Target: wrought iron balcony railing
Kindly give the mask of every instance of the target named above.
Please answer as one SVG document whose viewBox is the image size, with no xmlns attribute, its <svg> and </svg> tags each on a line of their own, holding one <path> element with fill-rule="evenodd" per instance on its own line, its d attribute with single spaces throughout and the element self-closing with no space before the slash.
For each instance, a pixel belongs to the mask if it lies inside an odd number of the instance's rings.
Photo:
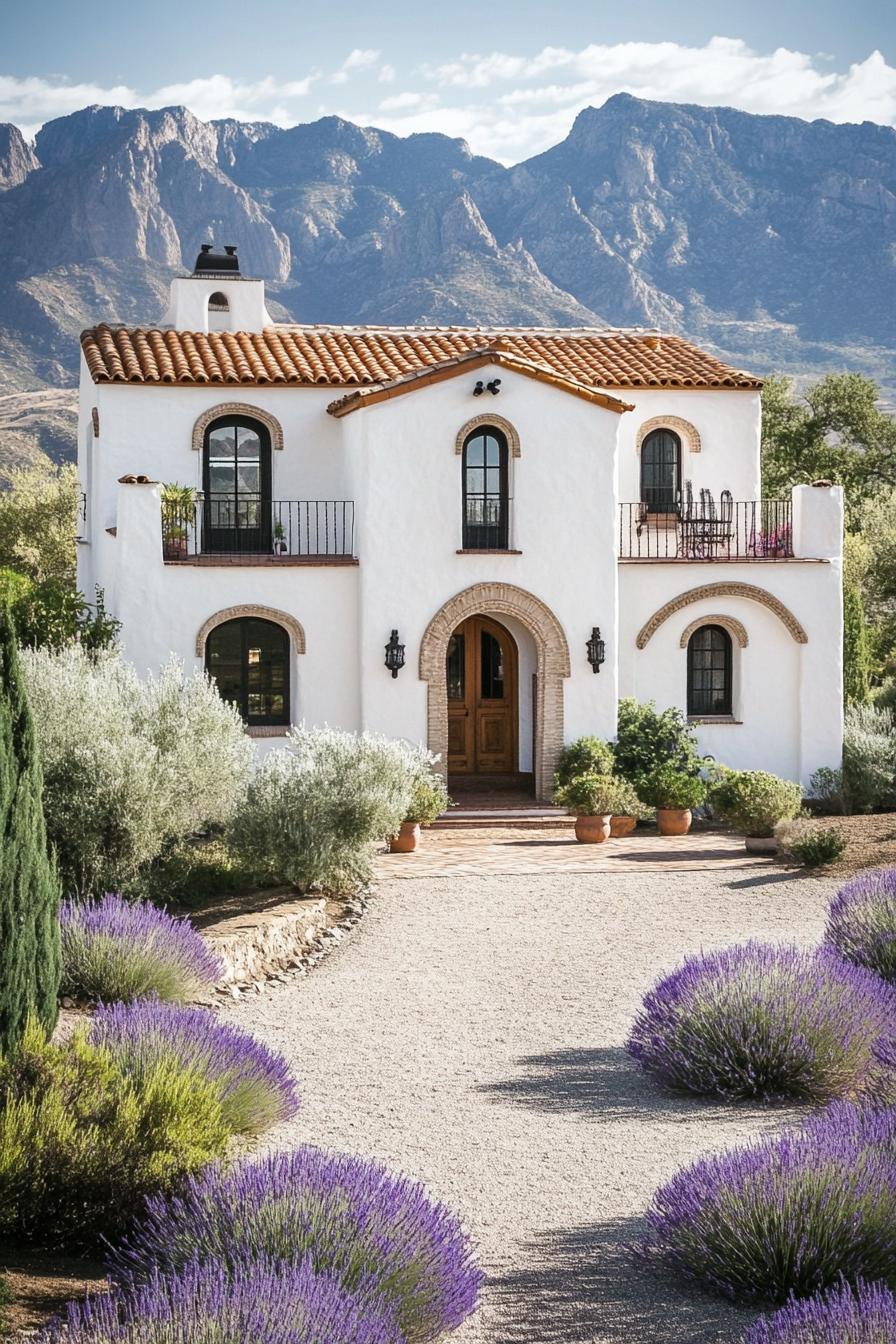
<svg viewBox="0 0 896 1344">
<path fill-rule="evenodd" d="M 235 498 L 231 495 L 198 494 L 193 501 L 162 502 L 162 534 L 163 556 L 168 561 L 181 561 L 200 557 L 215 558 L 305 557 L 310 559 L 332 557 L 351 558 L 354 554 L 354 502 L 342 500 L 288 501 L 264 501 L 260 496 L 241 494 Z"/>
<path fill-rule="evenodd" d="M 792 504 L 790 500 L 735 501 L 724 491 L 717 503 L 707 491 L 700 491 L 700 498 L 677 498 L 664 501 L 662 505 L 641 502 L 620 504 L 619 555 L 622 559 L 648 559 L 694 561 L 715 561 L 788 558 L 793 556 L 792 527 Z"/>
</svg>

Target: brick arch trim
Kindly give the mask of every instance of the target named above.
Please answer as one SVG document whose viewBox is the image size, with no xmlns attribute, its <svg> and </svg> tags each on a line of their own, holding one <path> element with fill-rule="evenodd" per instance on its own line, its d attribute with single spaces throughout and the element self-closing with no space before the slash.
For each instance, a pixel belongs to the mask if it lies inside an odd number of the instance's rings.
<svg viewBox="0 0 896 1344">
<path fill-rule="evenodd" d="M 475 584 L 450 598 L 432 618 L 422 637 L 419 654 L 419 676 L 427 685 L 427 728 L 429 749 L 440 756 L 439 769 L 443 775 L 447 775 L 448 710 L 445 662 L 449 638 L 459 624 L 473 615 L 514 616 L 532 636 L 536 649 L 536 732 L 534 772 L 536 791 L 540 798 L 547 798 L 550 794 L 558 756 L 564 741 L 563 679 L 570 676 L 571 668 L 568 642 L 558 619 L 539 598 L 517 586 L 495 582 Z"/>
<path fill-rule="evenodd" d="M 306 639 L 303 627 L 294 617 L 280 610 L 261 605 L 248 604 L 223 609 L 210 616 L 199 629 L 196 638 L 195 652 L 198 657 L 204 656 L 206 642 L 210 633 L 219 626 L 232 620 L 244 618 L 255 618 L 267 620 L 288 630 L 295 653 L 304 654 L 306 650 Z"/>
<path fill-rule="evenodd" d="M 645 438 L 652 432 L 659 429 L 669 429 L 676 432 L 691 453 L 700 453 L 702 446 L 700 433 L 692 423 L 680 417 L 669 415 L 667 416 L 655 416 L 645 422 L 639 427 L 636 443 L 636 451 L 640 452 Z"/>
<path fill-rule="evenodd" d="M 680 639 L 680 648 L 686 648 L 692 635 L 701 628 L 708 625 L 716 625 L 722 627 L 741 648 L 746 648 L 749 642 L 746 628 L 738 619 L 729 616 L 715 614 L 693 620 L 684 630 Z"/>
<path fill-rule="evenodd" d="M 481 427 L 492 426 L 502 431 L 506 438 L 512 457 L 517 458 L 521 457 L 521 446 L 518 432 L 512 424 L 500 415 L 481 414 L 466 422 L 458 431 L 455 440 L 455 451 L 458 455 L 462 453 L 464 444 L 469 435 Z"/>
<path fill-rule="evenodd" d="M 796 642 L 802 644 L 808 643 L 808 637 L 803 627 L 791 611 L 778 599 L 766 590 L 750 584 L 738 582 L 719 582 L 692 588 L 666 603 L 654 613 L 641 629 L 636 639 L 637 648 L 643 649 L 657 630 L 668 618 L 692 604 L 705 599 L 720 597 L 738 597 L 753 601 L 765 607 L 777 616 Z"/>
<path fill-rule="evenodd" d="M 218 419 L 236 415 L 252 417 L 266 426 L 270 434 L 272 449 L 283 450 L 283 431 L 280 422 L 267 411 L 247 403 L 235 402 L 226 402 L 215 406 L 204 412 L 195 422 L 192 433 L 192 450 L 202 451 L 206 431 L 211 423 Z"/>
</svg>

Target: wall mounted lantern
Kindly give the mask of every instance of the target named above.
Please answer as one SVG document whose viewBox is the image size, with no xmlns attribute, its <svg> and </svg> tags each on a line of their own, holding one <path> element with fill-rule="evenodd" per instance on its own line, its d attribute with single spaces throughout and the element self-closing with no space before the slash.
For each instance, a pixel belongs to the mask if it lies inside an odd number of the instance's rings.
<svg viewBox="0 0 896 1344">
<path fill-rule="evenodd" d="M 593 672 L 597 674 L 606 659 L 605 641 L 601 638 L 599 627 L 593 627 L 591 637 L 586 641 L 587 658 Z"/>
<path fill-rule="evenodd" d="M 385 666 L 391 673 L 393 679 L 397 678 L 399 670 L 405 666 L 405 645 L 399 642 L 397 629 L 392 629 L 389 641 L 385 647 Z"/>
<path fill-rule="evenodd" d="M 501 378 L 494 378 L 485 384 L 481 379 L 477 381 L 473 390 L 473 396 L 481 396 L 486 390 L 493 395 L 498 395 L 500 390 Z"/>
</svg>

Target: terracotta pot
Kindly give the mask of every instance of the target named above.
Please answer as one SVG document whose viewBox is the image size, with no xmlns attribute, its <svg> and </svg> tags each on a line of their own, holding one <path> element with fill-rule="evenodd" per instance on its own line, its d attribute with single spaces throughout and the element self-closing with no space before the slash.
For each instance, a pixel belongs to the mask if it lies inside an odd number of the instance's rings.
<svg viewBox="0 0 896 1344">
<path fill-rule="evenodd" d="M 632 833 L 636 826 L 636 818 L 625 815 L 616 815 L 611 817 L 610 830 L 610 836 L 616 838 L 626 836 Z"/>
<path fill-rule="evenodd" d="M 575 826 L 576 839 L 581 843 L 601 843 L 610 837 L 611 815 L 583 815 L 576 817 Z"/>
<path fill-rule="evenodd" d="M 747 836 L 745 839 L 745 848 L 747 852 L 758 854 L 776 854 L 779 849 L 778 841 L 773 837 L 755 837 Z"/>
<path fill-rule="evenodd" d="M 420 823 L 413 821 L 405 821 L 401 823 L 399 833 L 390 838 L 390 852 L 397 853 L 410 853 L 416 850 L 420 836 Z"/>
<path fill-rule="evenodd" d="M 173 560 L 186 559 L 188 556 L 188 548 L 187 537 L 181 538 L 171 538 L 167 540 L 164 545 L 164 558 Z"/>
<path fill-rule="evenodd" d="M 676 809 L 658 808 L 656 813 L 658 826 L 660 834 L 668 836 L 676 836 L 688 834 L 691 826 L 692 814 L 690 809 Z"/>
</svg>

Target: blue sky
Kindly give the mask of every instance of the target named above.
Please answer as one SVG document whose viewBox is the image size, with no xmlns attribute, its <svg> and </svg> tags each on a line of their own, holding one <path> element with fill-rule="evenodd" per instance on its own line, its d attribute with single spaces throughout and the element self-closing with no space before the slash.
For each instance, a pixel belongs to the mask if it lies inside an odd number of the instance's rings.
<svg viewBox="0 0 896 1344">
<path fill-rule="evenodd" d="M 203 118 L 231 116 L 288 125 L 333 113 L 403 134 L 430 129 L 465 137 L 476 151 L 513 163 L 561 139 L 579 110 L 621 90 L 650 98 L 739 106 L 748 111 L 896 124 L 896 3 L 879 0 L 749 0 L 738 4 L 657 0 L 493 0 L 476 4 L 463 0 L 383 0 L 379 3 L 206 0 L 204 4 L 127 0 L 116 8 L 104 0 L 5 0 L 0 49 L 0 120 L 14 121 L 31 135 L 43 122 L 92 102 L 155 107 L 182 102 Z"/>
</svg>

